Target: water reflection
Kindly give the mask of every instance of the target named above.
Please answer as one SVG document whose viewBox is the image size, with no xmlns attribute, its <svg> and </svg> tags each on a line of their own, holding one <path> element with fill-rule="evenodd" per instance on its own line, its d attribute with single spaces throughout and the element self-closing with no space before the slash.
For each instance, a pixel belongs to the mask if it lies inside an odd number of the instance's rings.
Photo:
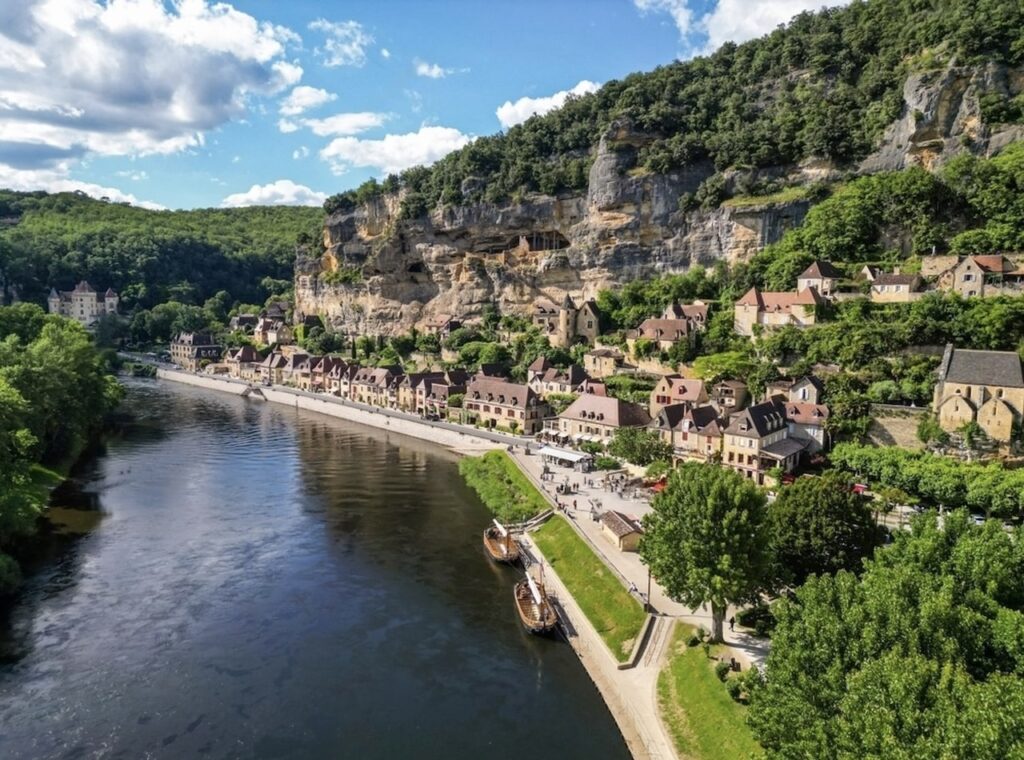
<svg viewBox="0 0 1024 760">
<path fill-rule="evenodd" d="M 453 456 L 419 442 L 289 409 L 182 387 L 136 381 L 127 402 L 136 419 L 108 443 L 107 451 L 79 476 L 83 497 L 103 514 L 98 527 L 79 537 L 66 537 L 63 550 L 40 568 L 3 624 L 6 661 L 0 667 L 0 754 L 6 758 L 128 757 L 397 757 L 520 756 L 527 746 L 532 756 L 627 757 L 626 750 L 608 713 L 568 646 L 529 637 L 517 626 L 511 602 L 512 574 L 488 564 L 479 547 L 479 535 L 489 517 L 458 477 Z"/>
</svg>

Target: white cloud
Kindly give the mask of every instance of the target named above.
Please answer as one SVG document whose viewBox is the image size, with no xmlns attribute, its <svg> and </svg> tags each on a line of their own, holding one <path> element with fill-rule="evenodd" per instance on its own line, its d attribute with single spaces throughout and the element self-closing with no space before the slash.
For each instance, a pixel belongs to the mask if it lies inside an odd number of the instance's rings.
<svg viewBox="0 0 1024 760">
<path fill-rule="evenodd" d="M 380 50 L 380 54 L 382 58 L 386 59 L 390 59 L 391 55 L 391 52 L 386 48 L 381 48 Z"/>
<path fill-rule="evenodd" d="M 440 79 L 453 74 L 469 72 L 468 68 L 457 69 L 453 68 L 445 68 L 435 63 L 431 63 L 418 59 L 414 59 L 414 69 L 417 76 L 435 79 Z"/>
<path fill-rule="evenodd" d="M 239 163 L 241 160 L 241 156 L 239 155 L 235 155 L 231 158 L 232 163 Z"/>
<path fill-rule="evenodd" d="M 309 149 L 305 146 L 300 146 L 299 148 L 293 151 L 292 156 L 294 160 L 300 160 L 305 158 L 309 156 Z"/>
<path fill-rule="evenodd" d="M 558 92 L 550 96 L 537 98 L 523 97 L 514 102 L 507 101 L 496 109 L 496 115 L 503 128 L 507 129 L 528 119 L 535 114 L 541 115 L 562 106 L 570 95 L 582 95 L 595 92 L 600 88 L 599 84 L 584 79 L 571 89 Z"/>
<path fill-rule="evenodd" d="M 404 92 L 410 103 L 410 110 L 414 113 L 419 113 L 422 111 L 423 101 L 423 97 L 418 91 L 406 89 Z"/>
<path fill-rule="evenodd" d="M 258 20 L 224 3 L 196 0 L 166 3 L 161 0 L 30 0 L 16 3 L 0 3 L 0 171 L 7 176 L 14 172 L 48 172 L 50 188 L 58 174 L 65 179 L 75 164 L 91 155 L 120 156 L 174 153 L 203 146 L 205 133 L 246 114 L 254 96 L 274 95 L 299 80 L 302 67 L 285 59 L 288 47 L 299 41 L 291 30 Z"/>
<path fill-rule="evenodd" d="M 398 172 L 413 166 L 431 164 L 450 152 L 468 144 L 473 138 L 453 128 L 436 126 L 422 126 L 419 131 L 403 134 L 389 134 L 379 139 L 361 139 L 353 137 L 340 137 L 335 139 L 319 153 L 320 157 L 329 163 L 334 173 L 341 174 L 353 167 L 371 167 L 379 169 L 384 174 Z"/>
<path fill-rule="evenodd" d="M 711 53 L 727 41 L 739 43 L 768 34 L 781 24 L 785 23 L 801 12 L 818 10 L 824 5 L 835 7 L 848 4 L 849 0 L 719 0 L 714 9 L 701 18 L 700 29 L 708 38 L 703 52 Z"/>
<path fill-rule="evenodd" d="M 322 119 L 307 119 L 301 120 L 301 124 L 309 129 L 318 136 L 348 136 L 355 135 L 376 127 L 382 126 L 388 118 L 387 114 L 372 112 L 355 112 L 353 113 L 341 113 Z"/>
<path fill-rule="evenodd" d="M 354 112 L 350 113 L 341 113 L 321 119 L 312 118 L 296 119 L 282 119 L 278 121 L 278 129 L 283 133 L 293 133 L 302 128 L 308 128 L 318 136 L 352 136 L 383 125 L 389 118 L 388 114 L 372 112 Z"/>
<path fill-rule="evenodd" d="M 60 167 L 56 169 L 28 170 L 15 170 L 0 164 L 0 187 L 14 190 L 29 191 L 42 190 L 53 193 L 66 192 L 81 192 L 96 198 L 106 198 L 113 202 L 126 202 L 139 207 L 162 211 L 165 207 L 154 202 L 139 199 L 133 194 L 124 192 L 116 188 L 75 180 L 68 179 L 66 175 L 68 167 Z"/>
<path fill-rule="evenodd" d="M 148 179 L 148 173 L 143 171 L 122 170 L 124 171 L 117 171 L 116 176 L 127 178 L 133 181 L 142 181 Z"/>
<path fill-rule="evenodd" d="M 633 0 L 634 4 L 641 13 L 667 13 L 679 31 L 681 37 L 685 38 L 690 33 L 693 19 L 693 13 L 689 6 L 689 0 Z"/>
<path fill-rule="evenodd" d="M 290 180 L 283 179 L 264 185 L 253 185 L 247 192 L 228 195 L 221 203 L 221 207 L 235 207 L 265 205 L 286 205 L 317 206 L 322 204 L 327 197 L 325 193 L 317 192 L 306 186 L 298 184 Z"/>
<path fill-rule="evenodd" d="M 780 24 L 784 23 L 803 11 L 816 10 L 825 5 L 833 7 L 848 4 L 848 0 L 717 0 L 709 10 L 701 12 L 693 7 L 691 0 L 633 0 L 635 7 L 643 13 L 664 13 L 669 15 L 677 28 L 688 53 L 698 52 L 711 53 L 727 41 L 739 43 L 770 33 Z"/>
<path fill-rule="evenodd" d="M 327 67 L 351 66 L 364 66 L 366 59 L 366 50 L 375 40 L 357 21 L 332 22 L 322 18 L 309 24 L 310 30 L 323 32 L 326 36 L 323 48 L 315 50 Z"/>
<path fill-rule="evenodd" d="M 306 111 L 323 105 L 336 99 L 336 95 L 323 89 L 303 85 L 294 88 L 287 97 L 282 100 L 279 111 L 282 115 L 293 116 L 300 114 Z"/>
</svg>

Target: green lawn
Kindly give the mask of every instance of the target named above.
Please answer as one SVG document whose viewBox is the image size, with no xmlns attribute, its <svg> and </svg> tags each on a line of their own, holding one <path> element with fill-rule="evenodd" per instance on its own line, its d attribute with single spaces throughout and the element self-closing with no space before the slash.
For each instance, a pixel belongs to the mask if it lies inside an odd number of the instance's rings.
<svg viewBox="0 0 1024 760">
<path fill-rule="evenodd" d="M 621 583 L 580 537 L 566 520 L 557 517 L 550 520 L 533 534 L 536 543 L 584 613 L 599 633 L 615 657 L 621 662 L 627 660 L 646 617 L 640 603 L 628 593 Z"/>
<path fill-rule="evenodd" d="M 694 631 L 692 627 L 679 623 L 676 627 L 669 661 L 658 678 L 658 696 L 662 717 L 681 756 L 696 758 L 703 760 L 732 760 L 763 757 L 763 752 L 746 723 L 747 707 L 733 700 L 714 672 L 715 660 L 708 659 L 701 646 L 687 647 L 686 642 Z M 722 652 L 724 648 L 715 646 L 711 650 L 712 655 Z"/>
<path fill-rule="evenodd" d="M 464 479 L 477 493 L 486 506 L 503 522 L 519 522 L 550 508 L 549 502 L 536 489 L 510 457 L 503 451 L 495 450 L 478 457 L 466 457 L 459 462 L 459 470 Z"/>
</svg>

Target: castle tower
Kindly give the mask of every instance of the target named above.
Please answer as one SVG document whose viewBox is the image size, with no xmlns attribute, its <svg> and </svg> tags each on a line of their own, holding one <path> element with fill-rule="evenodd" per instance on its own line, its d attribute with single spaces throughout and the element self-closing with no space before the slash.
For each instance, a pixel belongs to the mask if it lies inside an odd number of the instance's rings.
<svg viewBox="0 0 1024 760">
<path fill-rule="evenodd" d="M 570 296 L 566 294 L 559 312 L 558 319 L 558 329 L 557 333 L 558 341 L 558 345 L 562 347 L 567 347 L 571 345 L 575 337 L 577 308 Z"/>
</svg>

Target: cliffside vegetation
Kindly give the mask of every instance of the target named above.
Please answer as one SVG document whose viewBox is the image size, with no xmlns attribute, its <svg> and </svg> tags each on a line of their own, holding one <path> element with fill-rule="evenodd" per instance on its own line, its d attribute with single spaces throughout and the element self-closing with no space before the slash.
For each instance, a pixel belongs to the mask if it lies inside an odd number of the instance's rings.
<svg viewBox="0 0 1024 760">
<path fill-rule="evenodd" d="M 952 61 L 962 64 L 990 61 L 1018 64 L 1024 61 L 1024 10 L 1017 0 L 876 0 L 813 13 L 807 12 L 763 38 L 740 45 L 726 44 L 713 54 L 609 82 L 594 94 L 570 99 L 564 107 L 493 136 L 480 138 L 428 168 L 418 167 L 327 200 L 327 211 L 340 210 L 401 187 L 407 190 L 402 214 L 418 217 L 437 204 L 504 200 L 532 190 L 548 193 L 585 190 L 592 149 L 617 119 L 645 137 L 641 140 L 610 141 L 614 150 L 635 150 L 639 169 L 661 173 L 706 161 L 718 172 L 730 168 L 791 166 L 808 157 L 827 159 L 839 166 L 851 166 L 869 153 L 885 127 L 901 115 L 903 83 L 910 72 L 942 68 Z M 981 105 L 989 121 L 1020 121 L 1024 104 L 994 92 L 986 93 Z M 694 201 L 715 206 L 722 196 L 721 179 L 712 177 Z M 771 192 L 777 187 L 745 187 L 743 191 Z"/>
<path fill-rule="evenodd" d="M 38 306 L 22 304 L 0 309 L 0 415 L 0 594 L 12 591 L 21 577 L 15 557 L 25 549 L 25 539 L 34 534 L 46 493 L 37 484 L 46 471 L 39 464 L 61 468 L 77 456 L 89 435 L 95 431 L 105 415 L 121 400 L 121 390 L 83 328 L 71 320 L 45 315 Z"/>
</svg>

